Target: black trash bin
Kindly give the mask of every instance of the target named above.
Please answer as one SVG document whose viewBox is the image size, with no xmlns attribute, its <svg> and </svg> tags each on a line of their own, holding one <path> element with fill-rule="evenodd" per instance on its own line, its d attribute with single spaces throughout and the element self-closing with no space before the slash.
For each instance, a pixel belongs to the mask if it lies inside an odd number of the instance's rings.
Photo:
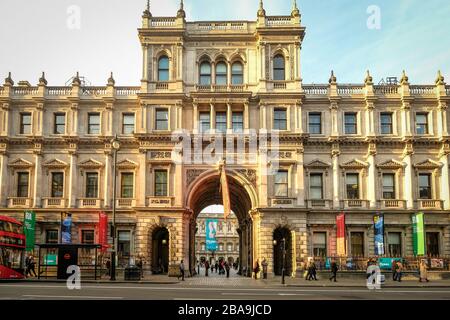
<svg viewBox="0 0 450 320">
<path fill-rule="evenodd" d="M 124 271 L 124 280 L 127 281 L 140 281 L 141 279 L 141 274 L 140 269 L 136 266 L 127 266 Z"/>
</svg>

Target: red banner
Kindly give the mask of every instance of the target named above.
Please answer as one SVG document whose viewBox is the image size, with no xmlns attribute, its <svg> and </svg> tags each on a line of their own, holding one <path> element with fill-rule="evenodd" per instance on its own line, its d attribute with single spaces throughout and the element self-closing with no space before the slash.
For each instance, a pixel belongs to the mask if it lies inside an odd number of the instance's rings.
<svg viewBox="0 0 450 320">
<path fill-rule="evenodd" d="M 342 213 L 336 216 L 336 227 L 337 225 L 336 237 L 337 255 L 340 256 L 345 256 L 346 254 L 345 241 L 345 215 L 346 214 Z"/>
<path fill-rule="evenodd" d="M 102 245 L 101 252 L 103 252 L 103 253 L 107 251 L 108 245 L 107 231 L 108 229 L 108 218 L 106 213 L 102 211 L 100 212 L 99 213 L 99 227 L 98 236 L 99 234 L 98 243 Z"/>
</svg>

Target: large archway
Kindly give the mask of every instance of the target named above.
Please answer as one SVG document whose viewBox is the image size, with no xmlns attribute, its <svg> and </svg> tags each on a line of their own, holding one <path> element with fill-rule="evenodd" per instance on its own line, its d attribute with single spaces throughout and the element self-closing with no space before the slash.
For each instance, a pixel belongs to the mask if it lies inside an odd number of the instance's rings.
<svg viewBox="0 0 450 320">
<path fill-rule="evenodd" d="M 246 276 L 251 276 L 253 261 L 258 258 L 259 247 L 257 242 L 259 229 L 259 219 L 254 217 L 258 214 L 251 216 L 257 206 L 257 198 L 254 186 L 242 175 L 232 170 L 227 170 L 227 178 L 230 192 L 231 208 L 238 220 L 239 227 L 237 231 L 239 235 L 239 274 Z M 189 263 L 191 274 L 195 273 L 196 260 L 195 251 L 195 235 L 197 230 L 196 221 L 198 216 L 203 209 L 211 205 L 222 204 L 222 195 L 220 191 L 220 179 L 218 170 L 210 170 L 200 175 L 192 184 L 187 193 L 186 202 L 186 207 L 190 209 L 192 214 L 191 219 L 191 225 L 189 235 Z"/>
</svg>

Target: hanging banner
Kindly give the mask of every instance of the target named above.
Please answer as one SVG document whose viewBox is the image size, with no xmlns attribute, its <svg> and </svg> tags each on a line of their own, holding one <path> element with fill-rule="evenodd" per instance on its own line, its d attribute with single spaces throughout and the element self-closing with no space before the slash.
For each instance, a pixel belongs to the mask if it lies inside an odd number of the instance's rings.
<svg viewBox="0 0 450 320">
<path fill-rule="evenodd" d="M 68 244 L 71 243 L 71 233 L 72 219 L 71 214 L 68 214 L 66 218 L 62 221 L 61 226 L 61 238 L 63 245 L 64 243 Z"/>
<path fill-rule="evenodd" d="M 207 219 L 206 222 L 206 250 L 213 251 L 217 251 L 218 246 L 216 237 L 218 220 L 216 219 Z"/>
<path fill-rule="evenodd" d="M 424 214 L 421 212 L 417 213 L 412 215 L 412 221 L 413 243 L 413 254 L 414 256 L 425 255 L 425 247 L 424 224 Z"/>
<path fill-rule="evenodd" d="M 336 242 L 337 252 L 336 252 L 338 256 L 345 256 L 346 254 L 345 241 L 345 215 L 346 214 L 342 213 L 336 216 L 336 228 L 337 226 L 336 233 Z"/>
<path fill-rule="evenodd" d="M 375 251 L 375 255 L 379 256 L 380 255 L 384 255 L 385 253 L 384 238 L 384 217 L 382 214 L 378 214 L 374 216 L 374 237 Z"/>
<path fill-rule="evenodd" d="M 231 211 L 231 206 L 229 190 L 226 173 L 225 167 L 224 163 L 220 165 L 220 183 L 222 194 L 222 199 L 224 210 L 224 219 L 226 220 L 229 215 L 230 215 Z"/>
<path fill-rule="evenodd" d="M 25 211 L 24 218 L 24 231 L 26 247 L 26 251 L 31 251 L 34 249 L 35 241 L 35 213 L 32 211 Z"/>
<path fill-rule="evenodd" d="M 106 252 L 108 247 L 108 240 L 107 236 L 108 224 L 108 218 L 106 213 L 102 211 L 99 213 L 98 238 L 98 242 L 101 246 L 101 252 Z"/>
</svg>

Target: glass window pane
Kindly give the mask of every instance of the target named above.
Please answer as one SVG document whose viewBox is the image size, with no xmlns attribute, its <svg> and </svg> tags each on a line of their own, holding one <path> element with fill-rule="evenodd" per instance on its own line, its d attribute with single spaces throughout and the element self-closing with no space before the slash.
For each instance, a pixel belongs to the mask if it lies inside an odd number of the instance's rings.
<svg viewBox="0 0 450 320">
<path fill-rule="evenodd" d="M 156 112 L 156 130 L 168 130 L 168 116 L 169 118 L 168 110 L 166 109 L 157 109 Z"/>
<path fill-rule="evenodd" d="M 199 117 L 200 121 L 200 128 L 201 132 L 208 132 L 206 131 L 210 130 L 210 113 L 202 112 Z"/>
<path fill-rule="evenodd" d="M 233 112 L 232 115 L 232 125 L 233 131 L 237 132 L 241 132 L 243 129 L 243 113 L 241 112 Z"/>
<path fill-rule="evenodd" d="M 155 170 L 155 196 L 167 196 L 167 170 Z"/>
<path fill-rule="evenodd" d="M 86 197 L 89 198 L 97 198 L 98 196 L 98 173 L 94 173 L 90 172 L 91 173 L 86 173 Z"/>
<path fill-rule="evenodd" d="M 273 64 L 273 68 L 274 80 L 285 80 L 285 65 L 284 58 L 282 55 L 278 55 L 274 57 Z"/>
<path fill-rule="evenodd" d="M 167 56 L 162 56 L 159 60 L 159 69 L 169 69 L 169 60 Z"/>
<path fill-rule="evenodd" d="M 401 233 L 397 232 L 391 232 L 389 233 L 388 234 L 388 243 L 391 244 L 401 244 Z"/>
<path fill-rule="evenodd" d="M 27 172 L 19 172 L 18 175 L 18 182 L 17 197 L 28 197 L 29 176 L 29 173 Z"/>
</svg>

